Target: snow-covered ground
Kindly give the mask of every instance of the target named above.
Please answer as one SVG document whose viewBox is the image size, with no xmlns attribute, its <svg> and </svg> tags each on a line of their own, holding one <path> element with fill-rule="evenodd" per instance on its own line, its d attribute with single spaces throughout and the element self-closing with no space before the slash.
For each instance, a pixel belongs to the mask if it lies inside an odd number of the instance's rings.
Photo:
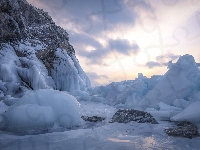
<svg viewBox="0 0 200 150">
<path fill-rule="evenodd" d="M 22 150 L 20 149 L 28 150 L 103 150 L 107 149 L 112 150 L 141 150 L 145 149 L 150 150 L 154 149 L 155 150 L 167 149 L 178 150 L 199 150 L 200 146 L 200 137 L 195 138 L 191 139 L 175 137 L 171 137 L 164 133 L 164 129 L 174 125 L 172 123 L 164 121 L 159 121 L 159 124 L 140 123 L 132 122 L 126 124 L 120 123 L 108 123 L 112 116 L 117 110 L 116 108 L 108 105 L 97 102 L 80 101 L 83 115 L 92 116 L 96 115 L 106 117 L 104 121 L 97 123 L 91 123 L 84 121 L 83 122 L 82 126 L 77 129 L 61 131 L 56 131 L 43 134 L 31 135 L 19 135 L 6 133 L 1 131 L 0 134 L 0 150 Z"/>
</svg>

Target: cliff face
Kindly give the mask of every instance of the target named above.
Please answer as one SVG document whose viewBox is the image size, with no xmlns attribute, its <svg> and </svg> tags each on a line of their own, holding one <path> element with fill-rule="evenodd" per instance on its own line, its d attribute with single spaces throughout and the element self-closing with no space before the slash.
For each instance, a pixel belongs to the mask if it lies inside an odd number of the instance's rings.
<svg viewBox="0 0 200 150">
<path fill-rule="evenodd" d="M 8 95 L 15 96 L 15 97 L 19 96 L 29 89 L 35 90 L 43 88 L 51 88 L 64 91 L 83 90 L 90 86 L 90 82 L 87 76 L 82 69 L 75 55 L 75 52 L 73 48 L 69 43 L 68 33 L 63 29 L 55 24 L 49 15 L 45 12 L 30 5 L 24 0 L 1 0 L 0 3 L 0 93 L 1 97 Z"/>
</svg>

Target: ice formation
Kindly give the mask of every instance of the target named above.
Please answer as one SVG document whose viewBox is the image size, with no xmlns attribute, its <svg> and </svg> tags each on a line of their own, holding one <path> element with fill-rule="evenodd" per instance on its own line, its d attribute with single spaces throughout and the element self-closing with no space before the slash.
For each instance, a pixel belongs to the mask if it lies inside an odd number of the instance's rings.
<svg viewBox="0 0 200 150">
<path fill-rule="evenodd" d="M 185 118 L 186 113 L 184 113 L 193 102 L 199 101 L 200 93 L 199 91 L 200 87 L 200 72 L 197 66 L 193 56 L 187 54 L 180 57 L 176 63 L 171 64 L 168 71 L 162 76 L 155 76 L 155 75 L 150 78 L 148 78 L 139 73 L 137 78 L 134 80 L 124 81 L 112 83 L 108 85 L 104 86 L 96 87 L 94 89 L 90 89 L 89 93 L 94 97 L 102 98 L 103 102 L 116 107 L 121 108 L 131 108 L 145 110 L 150 113 L 158 120 L 170 120 L 170 118 L 183 121 L 190 121 L 186 116 Z M 181 113 L 185 117 L 179 117 Z M 194 116 L 198 117 L 198 113 Z M 93 97 L 91 100 L 94 101 Z M 191 116 L 191 121 L 193 121 Z"/>
<path fill-rule="evenodd" d="M 200 123 L 200 111 L 199 107 L 200 105 L 200 101 L 197 101 L 190 104 L 190 105 L 181 112 L 176 115 L 172 117 L 171 118 L 172 121 L 186 121 L 194 123 Z"/>
<path fill-rule="evenodd" d="M 160 120 L 170 120 L 170 118 L 179 113 L 183 110 L 182 109 L 177 107 L 168 105 L 162 102 L 161 102 L 157 105 L 159 105 L 159 110 L 157 110 L 153 108 L 147 108 L 146 111 L 150 113 L 155 119 Z"/>
<path fill-rule="evenodd" d="M 182 55 L 175 64 L 172 65 L 162 78 L 160 82 L 150 91 L 146 94 L 144 98 L 140 103 L 141 106 L 146 107 L 151 107 L 158 108 L 158 104 L 159 102 L 163 102 L 169 105 L 172 105 L 175 99 L 181 99 L 188 98 L 192 91 L 199 89 L 200 76 L 200 72 L 194 60 L 194 57 L 190 55 Z"/>
<path fill-rule="evenodd" d="M 40 131 L 44 131 L 53 127 L 55 120 L 56 122 L 55 115 L 52 108 L 48 106 L 41 106 L 34 104 L 25 104 L 27 105 L 22 105 L 14 107 L 13 109 L 9 109 L 3 116 L 3 122 L 0 124 L 1 128 L 2 129 L 11 132 L 21 132 Z"/>
<path fill-rule="evenodd" d="M 90 85 L 90 81 L 89 79 L 81 67 L 75 55 L 74 48 L 70 44 L 68 34 L 65 30 L 55 24 L 49 15 L 42 10 L 34 7 L 23 0 L 16 0 L 14 3 L 9 0 L 0 0 L 0 25 L 1 29 L 0 38 L 0 51 L 1 49 L 0 58 L 0 96 L 3 100 L 8 95 L 15 97 L 21 97 L 28 90 L 48 89 L 50 88 L 63 91 L 86 90 Z"/>
<path fill-rule="evenodd" d="M 17 132 L 28 132 L 31 130 L 45 130 L 51 128 L 54 124 L 56 121 L 59 126 L 63 127 L 70 128 L 74 126 L 80 125 L 81 121 L 81 112 L 79 104 L 75 98 L 67 93 L 49 89 L 40 89 L 42 90 L 33 91 L 29 92 L 19 99 L 16 103 L 9 107 L 9 108 L 3 115 L 3 121 L 0 125 L 1 129 L 8 131 Z"/>
<path fill-rule="evenodd" d="M 91 96 L 85 91 L 77 90 L 75 90 L 69 93 L 74 96 L 74 98 L 75 96 L 77 100 L 81 100 L 90 101 L 91 100 Z"/>
</svg>

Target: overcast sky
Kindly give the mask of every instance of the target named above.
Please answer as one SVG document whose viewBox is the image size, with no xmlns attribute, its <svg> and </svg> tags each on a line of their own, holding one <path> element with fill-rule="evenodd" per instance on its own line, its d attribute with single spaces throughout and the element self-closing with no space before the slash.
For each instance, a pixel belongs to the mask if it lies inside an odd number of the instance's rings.
<svg viewBox="0 0 200 150">
<path fill-rule="evenodd" d="M 69 41 L 76 51 L 76 55 L 82 67 L 91 79 L 93 86 L 97 85 L 106 84 L 114 81 L 129 80 L 136 78 L 138 73 L 142 73 L 148 77 L 149 77 L 155 74 L 164 74 L 167 70 L 167 62 L 171 60 L 175 63 L 180 55 L 189 54 L 194 55 L 196 62 L 200 61 L 200 0 L 114 0 L 32 0 L 26 0 L 31 4 L 46 11 L 58 25 L 65 29 L 69 34 Z"/>
</svg>

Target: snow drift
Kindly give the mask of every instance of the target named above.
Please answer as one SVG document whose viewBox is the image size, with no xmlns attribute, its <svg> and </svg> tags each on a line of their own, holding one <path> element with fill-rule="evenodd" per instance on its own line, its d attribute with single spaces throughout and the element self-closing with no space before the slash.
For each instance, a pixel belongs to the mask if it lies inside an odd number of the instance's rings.
<svg viewBox="0 0 200 150">
<path fill-rule="evenodd" d="M 60 126 L 62 127 L 69 128 L 80 125 L 81 121 L 81 113 L 79 104 L 75 98 L 65 92 L 62 92 L 54 90 L 46 89 L 42 89 L 44 90 L 33 91 L 29 92 L 24 96 L 18 100 L 18 102 L 9 107 L 9 108 L 3 115 L 3 120 L 0 124 L 1 129 L 8 131 L 15 132 L 28 132 L 32 130 L 34 131 L 37 130 L 46 130 L 52 128 L 55 122 Z"/>
</svg>

